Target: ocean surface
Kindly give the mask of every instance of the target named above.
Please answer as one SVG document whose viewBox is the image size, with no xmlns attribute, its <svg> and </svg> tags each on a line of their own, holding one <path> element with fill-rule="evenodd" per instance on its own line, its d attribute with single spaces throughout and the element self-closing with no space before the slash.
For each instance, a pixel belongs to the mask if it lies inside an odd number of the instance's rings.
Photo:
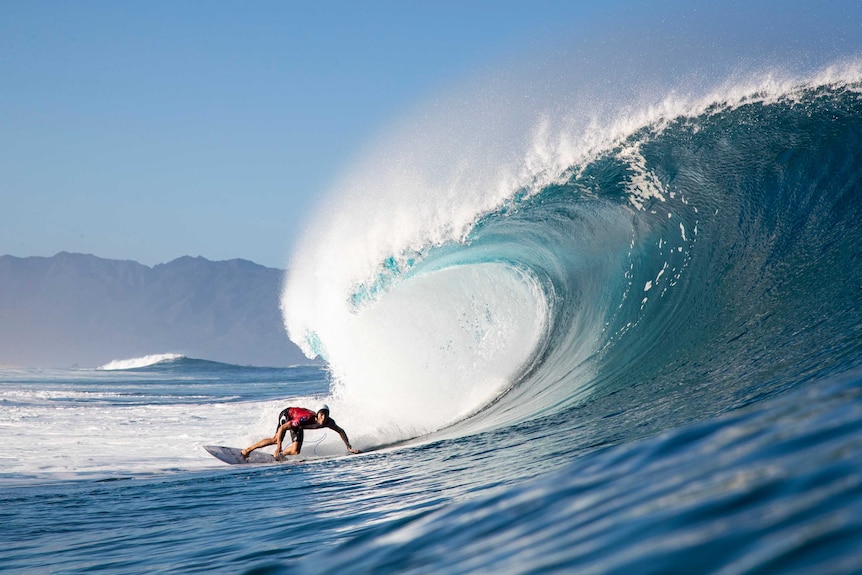
<svg viewBox="0 0 862 575">
<path fill-rule="evenodd" d="M 858 65 L 842 65 L 805 76 L 736 82 L 695 98 L 672 97 L 649 109 L 621 109 L 618 118 L 561 128 L 551 119 L 535 131 L 524 154 L 494 153 L 479 171 L 441 169 L 448 157 L 416 164 L 411 147 L 365 164 L 343 182 L 338 210 L 321 209 L 290 266 L 281 303 L 289 336 L 324 364 L 280 369 L 234 366 L 173 354 L 115 361 L 98 369 L 0 369 L 0 571 L 20 573 L 862 573 L 862 74 Z M 332 416 L 364 453 L 350 456 L 332 431 L 308 431 L 302 456 L 284 464 L 229 467 L 206 454 L 203 445 L 246 446 L 274 432 L 277 412 L 289 405 L 311 406 L 321 398 L 332 404 Z"/>
</svg>

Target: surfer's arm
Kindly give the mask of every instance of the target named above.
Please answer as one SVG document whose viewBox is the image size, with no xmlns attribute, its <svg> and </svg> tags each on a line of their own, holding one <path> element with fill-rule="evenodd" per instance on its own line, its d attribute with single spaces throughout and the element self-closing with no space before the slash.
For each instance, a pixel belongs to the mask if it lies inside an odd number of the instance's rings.
<svg viewBox="0 0 862 575">
<path fill-rule="evenodd" d="M 283 438 L 292 425 L 292 421 L 288 421 L 280 426 L 276 434 L 276 445 L 277 445 L 275 453 L 276 458 L 281 454 Z"/>
<path fill-rule="evenodd" d="M 339 434 L 342 440 L 350 453 L 355 454 L 359 453 L 359 450 L 352 448 L 347 435 L 345 431 L 332 421 L 330 428 Z"/>
</svg>

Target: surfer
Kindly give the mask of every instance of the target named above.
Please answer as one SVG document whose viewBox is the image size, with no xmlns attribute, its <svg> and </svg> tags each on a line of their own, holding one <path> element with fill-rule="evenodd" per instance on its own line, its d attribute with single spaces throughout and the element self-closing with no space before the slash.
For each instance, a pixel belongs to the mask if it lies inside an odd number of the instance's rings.
<svg viewBox="0 0 862 575">
<path fill-rule="evenodd" d="M 329 406 L 322 403 L 315 411 L 300 407 L 288 407 L 279 414 L 278 427 L 274 436 L 270 438 L 265 438 L 254 444 L 242 450 L 242 457 L 247 458 L 250 453 L 259 448 L 275 444 L 277 445 L 274 455 L 277 461 L 286 455 L 298 455 L 302 447 L 305 429 L 313 429 L 328 428 L 338 433 L 350 453 L 356 454 L 360 452 L 351 446 L 346 433 L 329 415 L 330 411 Z M 290 446 L 282 451 L 282 441 L 289 430 L 292 442 Z"/>
</svg>

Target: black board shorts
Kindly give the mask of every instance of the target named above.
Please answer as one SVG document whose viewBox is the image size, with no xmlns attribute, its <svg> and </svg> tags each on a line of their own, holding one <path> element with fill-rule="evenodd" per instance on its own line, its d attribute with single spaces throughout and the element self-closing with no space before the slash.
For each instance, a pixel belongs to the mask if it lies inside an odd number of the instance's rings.
<svg viewBox="0 0 862 575">
<path fill-rule="evenodd" d="M 297 442 L 302 442 L 304 437 L 303 429 L 298 429 L 290 428 L 289 430 L 292 443 Z M 279 425 L 276 430 L 277 435 L 279 430 L 281 426 Z"/>
<path fill-rule="evenodd" d="M 303 429 L 299 428 L 300 429 L 289 428 L 292 443 L 298 442 L 302 443 L 304 436 Z M 277 426 L 276 435 L 281 426 L 289 420 L 288 413 L 287 413 L 289 408 L 284 410 L 279 414 L 279 418 Z"/>
</svg>

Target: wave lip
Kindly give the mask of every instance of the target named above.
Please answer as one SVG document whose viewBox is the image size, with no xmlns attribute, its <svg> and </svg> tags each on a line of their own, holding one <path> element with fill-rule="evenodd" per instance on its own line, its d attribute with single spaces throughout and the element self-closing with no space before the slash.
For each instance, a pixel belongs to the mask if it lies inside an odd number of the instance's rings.
<svg viewBox="0 0 862 575">
<path fill-rule="evenodd" d="M 153 365 L 177 361 L 185 358 L 183 354 L 169 353 L 153 354 L 135 358 L 123 359 L 114 360 L 97 368 L 98 370 L 109 371 L 114 371 L 136 369 L 153 366 Z"/>
</svg>

